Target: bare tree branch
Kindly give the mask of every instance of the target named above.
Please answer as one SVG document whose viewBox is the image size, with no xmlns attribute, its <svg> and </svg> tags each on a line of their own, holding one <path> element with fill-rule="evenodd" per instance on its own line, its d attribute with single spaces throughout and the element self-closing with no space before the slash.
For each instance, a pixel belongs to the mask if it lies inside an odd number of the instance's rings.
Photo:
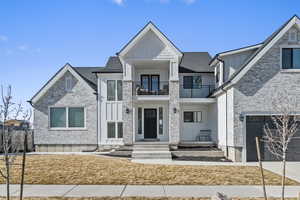
<svg viewBox="0 0 300 200">
<path fill-rule="evenodd" d="M 271 123 L 266 123 L 264 126 L 264 134 L 263 141 L 266 145 L 269 152 L 279 159 L 281 159 L 283 168 L 282 173 L 283 174 L 282 179 L 282 200 L 284 199 L 285 178 L 286 162 L 286 157 L 288 149 L 289 144 L 299 129 L 299 118 L 296 113 L 297 105 L 297 100 L 292 97 L 287 91 L 277 93 L 280 94 L 272 100 L 272 108 L 275 112 L 275 114 L 271 116 Z"/>
<path fill-rule="evenodd" d="M 31 111 L 25 111 L 21 103 L 16 104 L 12 101 L 12 97 L 11 86 L 8 86 L 5 93 L 2 85 L 1 87 L 1 98 L 2 102 L 0 102 L 0 118 L 2 121 L 2 130 L 0 130 L 1 142 L 0 146 L 3 152 L 3 158 L 0 159 L 4 163 L 4 167 L 0 169 L 0 175 L 6 180 L 7 198 L 9 200 L 10 198 L 10 191 L 11 167 L 14 166 L 18 155 L 21 149 L 21 143 L 16 141 L 20 135 L 16 135 L 14 131 L 14 126 L 9 126 L 7 122 L 9 118 L 10 119 L 14 119 L 16 120 L 23 116 L 23 123 L 29 123 L 31 115 Z M 26 138 L 25 136 L 28 132 L 29 127 L 25 127 L 25 132 L 22 136 Z M 24 145 L 25 143 L 27 141 L 24 141 Z M 24 157 L 24 152 L 23 155 Z"/>
</svg>

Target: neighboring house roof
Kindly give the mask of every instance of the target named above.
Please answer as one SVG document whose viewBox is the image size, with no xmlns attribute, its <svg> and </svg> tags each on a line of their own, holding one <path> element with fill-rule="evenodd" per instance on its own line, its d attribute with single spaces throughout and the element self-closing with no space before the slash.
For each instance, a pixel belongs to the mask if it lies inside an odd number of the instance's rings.
<svg viewBox="0 0 300 200">
<path fill-rule="evenodd" d="M 233 84 L 237 82 L 256 62 L 259 59 L 272 47 L 274 43 L 278 41 L 282 36 L 285 33 L 295 24 L 296 24 L 300 27 L 299 16 L 295 15 L 285 23 L 262 43 L 262 44 L 254 54 L 248 59 L 246 61 L 230 78 L 224 83 L 219 87 L 218 87 L 212 95 L 213 95 L 220 90 L 230 84 Z"/>
<path fill-rule="evenodd" d="M 8 127 L 14 127 L 14 129 L 19 130 L 26 128 L 24 126 L 30 127 L 28 126 L 30 126 L 30 122 L 25 120 L 21 120 L 11 119 L 13 120 L 9 120 L 5 121 L 4 126 Z M 1 123 L 0 122 L 0 126 L 3 126 Z"/>
<path fill-rule="evenodd" d="M 209 66 L 210 59 L 211 61 L 211 57 L 208 52 L 183 52 L 183 56 L 181 62 L 179 66 L 179 72 L 182 73 L 204 72 L 211 72 L 215 71 Z"/>
<path fill-rule="evenodd" d="M 131 40 L 116 54 L 122 56 L 126 54 L 131 47 L 134 46 L 139 39 L 150 30 L 152 30 L 162 41 L 163 42 L 172 48 L 176 53 L 178 55 L 182 56 L 182 52 L 173 44 L 171 40 L 168 39 L 164 33 L 160 31 L 156 25 L 151 21 L 149 21 Z"/>
<path fill-rule="evenodd" d="M 95 80 L 92 77 L 93 74 L 91 72 L 97 67 L 73 67 L 68 63 L 67 63 L 43 86 L 29 101 L 32 105 L 33 104 L 39 100 L 58 80 L 68 71 L 75 77 L 80 81 L 84 81 L 82 82 L 84 83 L 94 91 L 96 91 L 97 87 L 97 83 L 96 82 L 94 83 Z"/>
<path fill-rule="evenodd" d="M 118 56 L 110 56 L 108 60 L 105 66 L 105 67 L 98 68 L 93 71 L 93 73 L 123 73 L 123 70 L 121 62 Z"/>
<path fill-rule="evenodd" d="M 12 119 L 10 120 L 5 121 L 5 124 L 4 122 L 5 126 L 19 126 L 25 121 L 21 120 Z"/>
</svg>

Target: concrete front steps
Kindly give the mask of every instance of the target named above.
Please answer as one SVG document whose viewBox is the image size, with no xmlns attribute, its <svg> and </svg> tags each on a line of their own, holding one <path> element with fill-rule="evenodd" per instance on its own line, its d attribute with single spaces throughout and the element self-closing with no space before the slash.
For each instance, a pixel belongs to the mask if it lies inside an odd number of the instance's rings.
<svg viewBox="0 0 300 200">
<path fill-rule="evenodd" d="M 223 151 L 217 148 L 212 147 L 206 148 L 201 147 L 199 148 L 180 148 L 176 150 L 171 151 L 172 155 L 174 159 L 185 160 L 189 160 L 208 161 L 227 161 L 227 159 L 226 159 Z"/>
<path fill-rule="evenodd" d="M 132 158 L 133 159 L 167 159 L 171 160 L 172 158 L 172 157 L 168 143 L 158 142 L 138 142 L 140 143 L 135 143 L 133 147 Z"/>
</svg>

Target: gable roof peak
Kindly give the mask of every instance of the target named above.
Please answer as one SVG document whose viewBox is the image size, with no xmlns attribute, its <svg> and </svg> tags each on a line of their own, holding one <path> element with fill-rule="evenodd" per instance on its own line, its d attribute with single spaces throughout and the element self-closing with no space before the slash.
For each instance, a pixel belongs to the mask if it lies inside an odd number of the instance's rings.
<svg viewBox="0 0 300 200">
<path fill-rule="evenodd" d="M 72 65 L 68 62 L 63 66 L 66 67 L 64 66 L 68 66 L 72 67 Z"/>
<path fill-rule="evenodd" d="M 298 15 L 296 14 L 294 14 L 293 18 L 297 18 L 299 20 L 300 19 Z"/>
<path fill-rule="evenodd" d="M 162 31 L 150 20 L 132 39 L 118 52 L 116 54 L 117 56 L 121 56 L 125 54 L 132 46 L 132 44 L 133 44 L 137 41 L 145 34 L 150 30 L 151 30 L 158 36 L 166 43 L 173 48 L 177 55 L 178 55 L 182 56 L 182 52 L 172 43 Z"/>
</svg>

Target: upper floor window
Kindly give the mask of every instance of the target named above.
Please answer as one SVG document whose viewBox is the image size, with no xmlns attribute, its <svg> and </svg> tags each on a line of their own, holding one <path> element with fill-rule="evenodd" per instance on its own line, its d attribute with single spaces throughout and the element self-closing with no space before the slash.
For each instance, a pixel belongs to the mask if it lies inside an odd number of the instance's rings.
<svg viewBox="0 0 300 200">
<path fill-rule="evenodd" d="M 142 89 L 149 91 L 159 91 L 160 87 L 159 89 L 160 81 L 160 76 L 158 75 L 141 75 L 141 85 Z"/>
<path fill-rule="evenodd" d="M 120 80 L 107 80 L 107 100 L 110 101 L 121 101 L 122 99 L 122 81 Z"/>
<path fill-rule="evenodd" d="M 183 88 L 186 89 L 198 89 L 202 87 L 202 77 L 200 76 L 184 76 L 183 79 Z"/>
<path fill-rule="evenodd" d="M 283 48 L 282 51 L 282 68 L 285 69 L 300 69 L 300 48 Z"/>
<path fill-rule="evenodd" d="M 67 76 L 65 79 L 65 89 L 68 93 L 69 92 L 72 90 L 72 77 L 71 76 Z"/>
</svg>

